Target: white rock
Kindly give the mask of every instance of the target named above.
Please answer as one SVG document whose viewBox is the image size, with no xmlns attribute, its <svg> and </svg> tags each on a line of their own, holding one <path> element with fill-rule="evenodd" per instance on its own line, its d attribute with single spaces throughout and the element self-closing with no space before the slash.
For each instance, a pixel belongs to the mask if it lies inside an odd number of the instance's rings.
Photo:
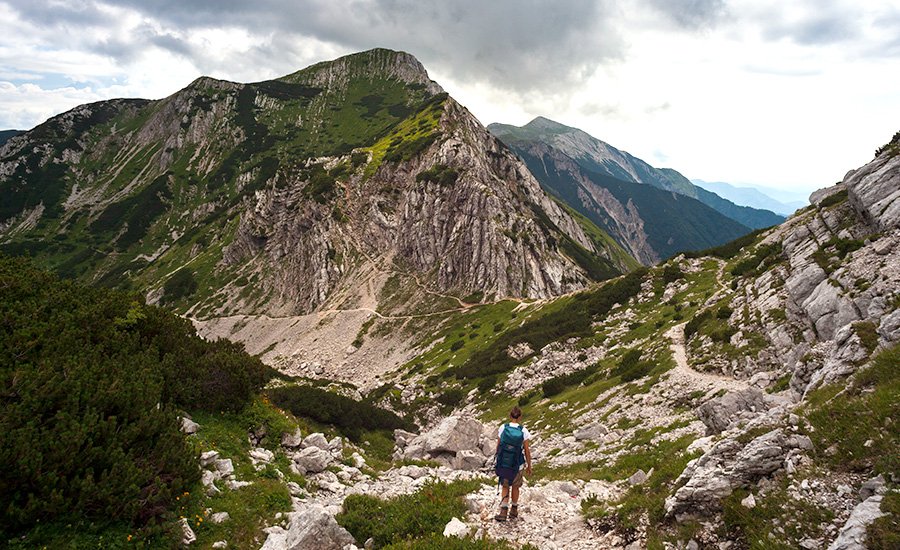
<svg viewBox="0 0 900 550">
<path fill-rule="evenodd" d="M 241 481 L 230 479 L 225 482 L 226 487 L 232 490 L 236 490 L 241 488 L 252 484 L 252 482 L 246 481 Z"/>
<path fill-rule="evenodd" d="M 186 417 L 181 417 L 181 431 L 187 434 L 192 434 L 196 433 L 199 429 L 200 425 L 190 419 Z"/>
<path fill-rule="evenodd" d="M 271 463 L 275 458 L 274 453 L 264 448 L 254 448 L 249 451 L 249 455 L 252 461 L 255 463 L 259 462 L 264 463 Z"/>
<path fill-rule="evenodd" d="M 181 521 L 182 533 L 182 537 L 181 541 L 182 545 L 189 545 L 196 541 L 196 535 L 190 526 L 186 518 L 182 518 Z"/>
<path fill-rule="evenodd" d="M 361 468 L 366 465 L 365 459 L 357 452 L 354 452 L 350 457 L 353 464 L 356 468 Z"/>
<path fill-rule="evenodd" d="M 217 477 L 215 473 L 209 470 L 203 470 L 201 476 L 201 484 L 205 487 L 207 495 L 212 496 L 219 493 L 220 491 L 214 483 Z"/>
<path fill-rule="evenodd" d="M 316 447 L 323 450 L 328 451 L 330 450 L 328 441 L 324 435 L 324 434 L 316 432 L 311 434 L 303 439 L 302 446 L 304 448 Z"/>
<path fill-rule="evenodd" d="M 322 472 L 332 462 L 333 458 L 329 452 L 317 446 L 310 446 L 305 448 L 293 456 L 293 462 L 303 474 L 310 473 L 315 473 Z"/>
<path fill-rule="evenodd" d="M 630 485 L 634 486 L 642 484 L 647 481 L 648 475 L 643 470 L 639 469 L 627 479 Z"/>
<path fill-rule="evenodd" d="M 841 530 L 836 540 L 829 546 L 827 550 L 866 550 L 867 526 L 885 514 L 880 510 L 882 495 L 875 495 L 862 502 L 853 509 L 850 516 Z"/>
<path fill-rule="evenodd" d="M 458 452 L 453 462 L 453 467 L 458 470 L 471 471 L 475 471 L 480 469 L 484 466 L 485 458 L 483 454 L 479 451 L 462 450 Z"/>
<path fill-rule="evenodd" d="M 231 459 L 217 459 L 214 464 L 216 469 L 220 475 L 225 476 L 234 475 L 234 468 L 233 463 Z"/>
<path fill-rule="evenodd" d="M 202 467 L 206 467 L 212 465 L 219 458 L 219 454 L 216 450 L 212 450 L 201 453 L 200 458 L 200 463 Z"/>
<path fill-rule="evenodd" d="M 217 512 L 210 515 L 210 521 L 216 524 L 220 524 L 231 518 L 228 512 Z"/>
<path fill-rule="evenodd" d="M 267 538 L 261 550 L 342 550 L 355 543 L 353 536 L 337 523 L 324 507 L 318 506 L 311 506 L 302 511 L 289 514 L 290 519 L 288 529 L 269 533 Z"/>
<path fill-rule="evenodd" d="M 454 516 L 446 525 L 443 531 L 443 537 L 451 537 L 464 538 L 470 533 L 470 529 L 467 525 Z"/>
<path fill-rule="evenodd" d="M 293 449 L 299 447 L 302 443 L 303 439 L 302 434 L 298 427 L 292 434 L 285 433 L 282 437 L 281 445 L 286 448 Z"/>
<path fill-rule="evenodd" d="M 756 501 L 754 496 L 751 492 L 748 496 L 741 500 L 741 505 L 749 509 L 753 509 L 756 505 Z"/>
<path fill-rule="evenodd" d="M 608 429 L 601 424 L 596 423 L 588 426 L 576 429 L 573 434 L 576 440 L 583 440 L 598 441 L 602 439 L 602 437 L 608 433 Z"/>
<path fill-rule="evenodd" d="M 212 544 L 212 548 L 218 549 L 222 549 L 227 548 L 228 543 L 224 540 L 219 541 L 215 542 Z"/>
</svg>

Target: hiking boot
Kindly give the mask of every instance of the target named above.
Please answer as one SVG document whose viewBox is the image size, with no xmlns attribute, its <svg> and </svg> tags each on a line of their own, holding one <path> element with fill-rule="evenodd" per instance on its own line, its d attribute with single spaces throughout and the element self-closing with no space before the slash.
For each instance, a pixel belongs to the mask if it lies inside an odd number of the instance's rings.
<svg viewBox="0 0 900 550">
<path fill-rule="evenodd" d="M 509 521 L 510 520 L 514 520 L 518 518 L 518 505 L 514 504 L 513 504 L 510 509 L 508 516 Z"/>
<path fill-rule="evenodd" d="M 499 522 L 504 522 L 507 520 L 508 514 L 508 508 L 505 506 L 501 506 L 499 513 L 495 515 L 494 519 Z"/>
</svg>

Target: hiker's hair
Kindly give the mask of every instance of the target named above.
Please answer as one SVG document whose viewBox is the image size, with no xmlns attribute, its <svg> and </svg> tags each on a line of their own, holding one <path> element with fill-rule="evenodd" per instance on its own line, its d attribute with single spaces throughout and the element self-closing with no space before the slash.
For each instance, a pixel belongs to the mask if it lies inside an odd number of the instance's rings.
<svg viewBox="0 0 900 550">
<path fill-rule="evenodd" d="M 522 415 L 522 411 L 521 410 L 518 406 L 514 406 L 511 410 L 510 413 L 510 417 L 514 419 L 518 419 Z"/>
</svg>

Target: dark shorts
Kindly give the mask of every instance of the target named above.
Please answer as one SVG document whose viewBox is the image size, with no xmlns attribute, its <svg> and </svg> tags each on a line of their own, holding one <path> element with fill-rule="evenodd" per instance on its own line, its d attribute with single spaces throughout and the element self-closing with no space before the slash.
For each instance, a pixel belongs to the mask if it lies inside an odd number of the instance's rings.
<svg viewBox="0 0 900 550">
<path fill-rule="evenodd" d="M 519 487 L 522 485 L 524 476 L 524 470 L 519 470 L 517 473 L 514 469 L 501 468 L 497 468 L 496 472 L 501 484 L 505 486 L 509 485 L 513 487 Z"/>
</svg>

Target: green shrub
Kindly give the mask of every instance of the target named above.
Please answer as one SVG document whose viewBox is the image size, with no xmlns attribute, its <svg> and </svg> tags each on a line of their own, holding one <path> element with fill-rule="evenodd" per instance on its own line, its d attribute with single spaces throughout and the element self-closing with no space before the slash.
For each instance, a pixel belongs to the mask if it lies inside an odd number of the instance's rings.
<svg viewBox="0 0 900 550">
<path fill-rule="evenodd" d="M 466 392 L 461 388 L 452 388 L 439 395 L 436 399 L 440 404 L 449 407 L 454 407 L 461 403 L 466 396 Z"/>
<path fill-rule="evenodd" d="M 144 525 L 167 517 L 177 497 L 200 479 L 196 459 L 180 430 L 177 409 L 231 410 L 241 408 L 265 381 L 268 372 L 258 360 L 244 354 L 240 345 L 223 342 L 206 342 L 197 336 L 190 322 L 158 308 L 142 305 L 135 296 L 60 280 L 33 267 L 27 260 L 0 257 L 0 351 L 0 385 L 5 391 L 0 407 L 0 499 L 4 503 L 0 525 L 13 532 L 40 522 L 84 518 Z"/>
<path fill-rule="evenodd" d="M 872 550 L 892 550 L 900 548 L 900 492 L 895 490 L 888 492 L 884 495 L 880 509 L 886 514 L 877 519 L 867 527 L 867 534 L 866 547 Z"/>
<path fill-rule="evenodd" d="M 870 354 L 877 348 L 879 336 L 877 332 L 877 326 L 872 321 L 859 321 L 853 323 L 852 327 L 854 331 L 859 338 L 863 346 Z"/>
<path fill-rule="evenodd" d="M 690 258 L 698 258 L 711 256 L 727 260 L 734 258 L 745 248 L 753 244 L 759 237 L 763 233 L 768 230 L 768 227 L 751 232 L 728 243 L 714 247 L 698 251 L 692 251 L 684 252 L 685 257 Z"/>
<path fill-rule="evenodd" d="M 443 533 L 444 526 L 454 517 L 464 517 L 466 509 L 461 497 L 479 486 L 481 482 L 475 481 L 449 483 L 428 483 L 415 493 L 384 500 L 368 495 L 350 495 L 344 500 L 343 511 L 334 518 L 359 541 L 365 541 L 372 538 L 376 547 L 382 547 L 394 543 L 402 543 Z"/>
<path fill-rule="evenodd" d="M 269 390 L 267 394 L 276 406 L 288 410 L 296 416 L 306 417 L 318 422 L 335 426 L 351 439 L 358 440 L 364 431 L 389 430 L 400 428 L 410 430 L 414 428 L 411 423 L 401 418 L 392 412 L 364 402 L 356 401 L 350 398 L 310 386 L 285 386 Z"/>
<path fill-rule="evenodd" d="M 163 293 L 163 303 L 171 303 L 194 294 L 198 287 L 194 274 L 186 268 L 182 268 L 174 273 L 163 285 L 164 295 Z"/>
<path fill-rule="evenodd" d="M 477 386 L 478 390 L 483 394 L 495 387 L 499 379 L 498 375 L 494 374 L 495 375 L 490 375 L 481 379 Z"/>
<path fill-rule="evenodd" d="M 678 265 L 673 263 L 670 263 L 665 265 L 662 272 L 662 278 L 663 282 L 667 284 L 675 281 L 684 278 L 684 274 Z"/>
<path fill-rule="evenodd" d="M 528 343 L 531 349 L 539 350 L 549 343 L 579 336 L 583 337 L 592 335 L 591 322 L 605 315 L 618 303 L 626 303 L 640 291 L 641 285 L 648 272 L 645 267 L 608 282 L 599 288 L 579 293 L 568 307 L 545 315 L 528 319 L 521 325 L 506 331 L 484 348 L 474 352 L 464 364 L 446 370 L 444 375 L 467 379 L 477 378 L 493 374 L 499 374 L 511 370 L 518 364 L 529 359 L 533 354 L 517 360 L 509 356 L 506 351 L 509 346 L 522 342 Z"/>
<path fill-rule="evenodd" d="M 719 308 L 716 313 L 716 318 L 722 320 L 729 319 L 733 313 L 733 309 L 726 305 Z"/>
<path fill-rule="evenodd" d="M 826 208 L 843 202 L 848 199 L 848 191 L 844 189 L 827 197 L 821 201 L 818 205 L 819 208 Z"/>
<path fill-rule="evenodd" d="M 443 186 L 451 186 L 457 181 L 459 174 L 457 170 L 442 164 L 437 164 L 426 170 L 419 173 L 416 177 L 416 182 L 425 182 L 436 183 Z"/>
<path fill-rule="evenodd" d="M 737 263 L 731 270 L 731 274 L 736 277 L 743 276 L 752 276 L 757 275 L 778 261 L 782 253 L 782 246 L 780 242 L 769 244 L 761 245 L 747 258 Z"/>
<path fill-rule="evenodd" d="M 685 325 L 684 334 L 686 341 L 690 339 L 693 335 L 697 333 L 702 325 L 711 318 L 711 310 L 704 310 L 695 314 L 693 318 Z"/>
<path fill-rule="evenodd" d="M 463 340 L 456 340 L 451 344 L 450 349 L 452 351 L 457 351 L 463 347 L 464 347 L 465 343 Z"/>
</svg>

